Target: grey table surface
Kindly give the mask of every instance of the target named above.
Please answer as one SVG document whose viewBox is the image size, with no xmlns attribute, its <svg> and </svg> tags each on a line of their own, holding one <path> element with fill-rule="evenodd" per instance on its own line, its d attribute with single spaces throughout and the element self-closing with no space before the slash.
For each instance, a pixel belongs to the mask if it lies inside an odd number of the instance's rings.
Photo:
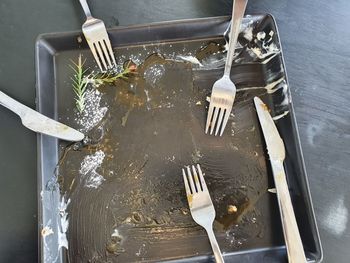
<svg viewBox="0 0 350 263">
<path fill-rule="evenodd" d="M 268 12 L 274 15 L 278 23 L 293 100 L 315 210 L 324 250 L 324 262 L 349 262 L 350 252 L 349 212 L 350 206 L 350 119 L 350 32 L 350 2 L 346 0 L 329 1 L 325 0 L 294 1 L 280 0 L 250 0 L 246 13 Z M 37 182 L 36 135 L 23 127 L 17 116 L 1 106 L 0 114 L 0 262 L 38 262 L 37 239 Z M 0 0 L 0 89 L 33 108 L 35 107 L 35 80 L 34 47 L 36 37 L 41 33 L 63 31 L 79 30 L 84 19 L 78 0 Z M 108 27 L 189 18 L 216 16 L 230 14 L 232 2 L 225 0 L 108 0 L 103 1 L 89 0 L 94 15 L 103 19 Z"/>
</svg>

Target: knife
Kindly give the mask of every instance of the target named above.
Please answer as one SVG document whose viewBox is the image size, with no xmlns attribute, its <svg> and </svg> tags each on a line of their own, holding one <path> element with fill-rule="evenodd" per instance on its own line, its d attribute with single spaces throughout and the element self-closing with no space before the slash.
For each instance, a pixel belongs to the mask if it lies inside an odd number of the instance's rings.
<svg viewBox="0 0 350 263">
<path fill-rule="evenodd" d="M 271 116 L 268 108 L 258 97 L 254 97 L 254 101 L 260 123 L 266 143 L 274 178 L 280 212 L 282 222 L 283 232 L 285 240 L 289 262 L 296 263 L 307 262 L 306 259 L 303 247 L 290 196 L 283 163 L 285 158 L 285 149 L 283 141 Z"/>
<path fill-rule="evenodd" d="M 44 134 L 68 141 L 80 141 L 84 139 L 84 134 L 76 130 L 54 120 L 49 118 L 26 106 L 22 104 L 0 91 L 0 104 L 9 109 L 15 113 L 20 116 L 23 125 L 28 128 L 36 132 Z"/>
</svg>

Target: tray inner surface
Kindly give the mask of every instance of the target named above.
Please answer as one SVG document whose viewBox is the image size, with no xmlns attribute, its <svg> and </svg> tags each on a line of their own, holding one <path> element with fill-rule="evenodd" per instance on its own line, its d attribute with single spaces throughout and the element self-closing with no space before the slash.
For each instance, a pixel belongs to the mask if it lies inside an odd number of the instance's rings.
<svg viewBox="0 0 350 263">
<path fill-rule="evenodd" d="M 204 173 L 217 214 L 214 229 L 222 251 L 228 253 L 250 249 L 276 247 L 284 245 L 276 198 L 268 189 L 274 186 L 264 145 L 252 98 L 259 95 L 268 103 L 274 103 L 272 115 L 287 118 L 289 110 L 287 88 L 278 40 L 275 32 L 269 23 L 262 24 L 260 20 L 246 19 L 239 39 L 240 47 L 232 71 L 232 78 L 238 89 L 233 110 L 223 137 L 205 136 L 204 131 L 208 101 L 212 85 L 222 75 L 225 55 L 225 40 L 219 37 L 120 47 L 115 49 L 118 65 L 130 59 L 137 64 L 137 73 L 124 80 L 117 80 L 113 85 L 89 86 L 85 110 L 81 115 L 75 109 L 70 79 L 73 73 L 68 65 L 81 54 L 86 60 L 86 67 L 95 68 L 89 50 L 81 49 L 59 52 L 55 57 L 55 81 L 58 120 L 86 132 L 94 142 L 83 148 L 61 142 L 59 146 L 60 163 L 54 175 L 58 182 L 69 224 L 67 235 L 69 249 L 66 255 L 68 262 L 104 262 L 110 260 L 114 262 L 159 261 L 212 254 L 205 231 L 192 220 L 186 198 L 181 171 L 185 165 L 199 163 Z M 257 32 L 266 32 L 265 40 L 257 39 Z M 237 212 L 229 211 L 229 206 L 237 206 Z M 270 43 L 265 50 L 261 43 Z"/>
</svg>

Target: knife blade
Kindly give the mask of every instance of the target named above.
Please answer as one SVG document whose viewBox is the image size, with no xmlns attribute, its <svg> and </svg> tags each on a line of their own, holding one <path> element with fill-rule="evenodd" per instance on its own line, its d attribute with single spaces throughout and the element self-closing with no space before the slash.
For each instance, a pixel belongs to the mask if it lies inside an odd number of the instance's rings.
<svg viewBox="0 0 350 263">
<path fill-rule="evenodd" d="M 4 106 L 20 116 L 23 125 L 28 128 L 36 132 L 44 134 L 68 141 L 80 141 L 84 139 L 84 134 L 64 124 L 58 122 L 45 116 L 30 108 L 20 103 L 4 93 L 0 91 L 0 104 Z"/>
<path fill-rule="evenodd" d="M 258 117 L 263 134 L 266 143 L 268 154 L 269 155 L 276 189 L 278 202 L 282 224 L 284 237 L 285 239 L 288 257 L 288 261 L 294 263 L 307 262 L 304 251 L 291 199 L 288 186 L 285 172 L 283 162 L 285 158 L 285 149 L 283 141 L 273 120 L 269 112 L 268 107 L 264 104 L 260 98 L 256 97 L 255 96 L 254 101 Z"/>
</svg>

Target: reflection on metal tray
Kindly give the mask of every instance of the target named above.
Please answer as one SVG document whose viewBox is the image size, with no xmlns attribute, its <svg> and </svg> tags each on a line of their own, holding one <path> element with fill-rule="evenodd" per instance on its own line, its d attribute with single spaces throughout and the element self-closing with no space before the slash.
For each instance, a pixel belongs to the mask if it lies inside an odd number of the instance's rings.
<svg viewBox="0 0 350 263">
<path fill-rule="evenodd" d="M 119 80 L 111 86 L 90 87 L 85 110 L 92 110 L 98 118 L 86 119 L 90 116 L 75 112 L 70 79 L 72 72 L 68 65 L 81 54 L 87 59 L 86 65 L 93 69 L 94 63 L 85 43 L 80 43 L 81 33 L 62 33 L 42 35 L 36 44 L 38 96 L 38 108 L 41 113 L 57 119 L 83 131 L 96 140 L 94 144 L 84 147 L 73 146 L 39 134 L 39 181 L 41 248 L 42 262 L 131 262 L 146 261 L 207 262 L 212 253 L 204 231 L 194 223 L 189 213 L 180 169 L 189 162 L 200 163 L 206 173 L 206 178 L 217 213 L 214 229 L 227 262 L 285 262 L 286 256 L 276 197 L 267 190 L 273 187 L 273 181 L 261 132 L 252 100 L 253 96 L 260 96 L 270 107 L 286 146 L 287 156 L 285 165 L 295 211 L 307 257 L 312 261 L 319 261 L 322 255 L 290 97 L 278 34 L 274 21 L 270 15 L 245 16 L 239 38 L 238 54 L 235 58 L 231 77 L 237 86 L 237 95 L 232 115 L 222 138 L 205 135 L 204 128 L 208 98 L 213 83 L 222 74 L 225 55 L 225 42 L 223 35 L 228 25 L 228 17 L 211 18 L 170 22 L 113 29 L 109 31 L 118 63 L 121 64 L 130 59 L 138 65 L 137 74 L 126 80 Z M 235 213 L 229 209 L 233 206 L 238 207 Z"/>
</svg>

